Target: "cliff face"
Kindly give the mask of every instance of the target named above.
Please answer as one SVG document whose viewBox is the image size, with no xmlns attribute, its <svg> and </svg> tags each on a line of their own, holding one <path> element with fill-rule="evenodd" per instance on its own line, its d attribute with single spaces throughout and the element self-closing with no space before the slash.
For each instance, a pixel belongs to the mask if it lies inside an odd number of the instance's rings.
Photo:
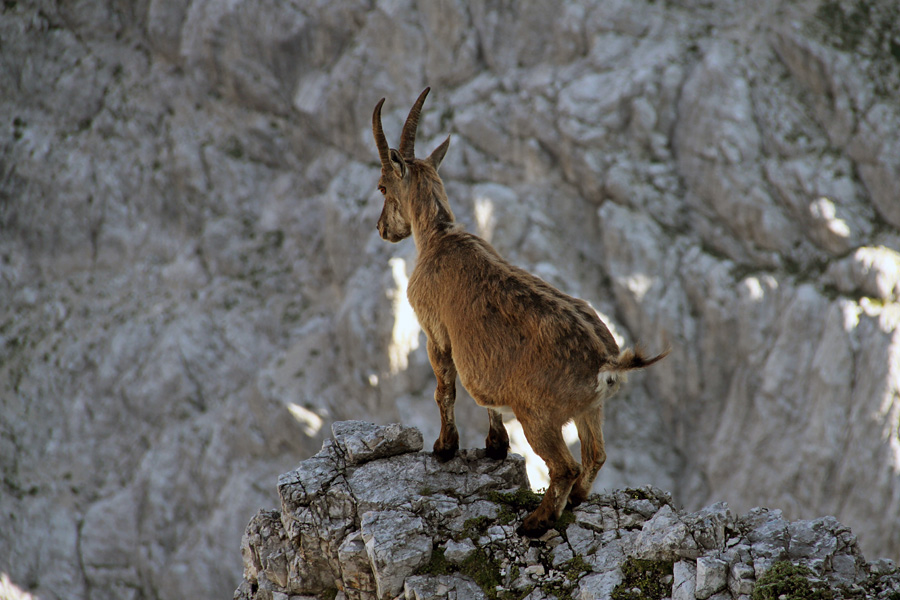
<svg viewBox="0 0 900 600">
<path fill-rule="evenodd" d="M 275 503 L 270 484 L 287 466 L 318 451 L 326 425 L 349 417 L 417 425 L 431 444 L 438 426 L 424 344 L 403 296 L 415 249 L 378 240 L 377 157 L 368 127 L 374 103 L 386 95 L 385 128 L 393 140 L 416 94 L 431 85 L 417 144 L 424 152 L 452 134 L 442 172 L 455 213 L 514 262 L 595 305 L 626 343 L 673 344 L 673 356 L 633 382 L 609 407 L 606 432 L 610 457 L 596 490 L 655 484 L 691 511 L 723 499 L 740 514 L 757 505 L 777 507 L 792 519 L 834 514 L 854 530 L 869 555 L 900 557 L 899 337 L 900 203 L 897 14 L 895 2 L 679 2 L 569 1 L 559 6 L 453 0 L 445 2 L 337 0 L 328 3 L 32 0 L 0 4 L 0 576 L 42 598 L 222 598 L 234 589 L 241 565 L 231 549 L 257 507 Z M 463 395 L 457 407 L 464 447 L 480 447 L 486 431 L 486 416 Z"/>
<path fill-rule="evenodd" d="M 244 578 L 234 596 L 237 600 L 267 600 L 299 597 L 420 600 L 444 598 L 473 599 L 626 598 L 687 600 L 776 598 L 789 591 L 791 598 L 890 598 L 900 594 L 900 574 L 888 560 L 867 564 L 851 531 L 831 516 L 810 521 L 787 521 L 778 510 L 757 509 L 736 517 L 724 502 L 688 514 L 674 508 L 669 494 L 650 487 L 594 496 L 573 511 L 565 511 L 555 527 L 536 542 L 518 536 L 514 530 L 539 499 L 529 490 L 522 457 L 515 455 L 504 461 L 488 460 L 481 451 L 465 453 L 442 465 L 422 451 L 422 436 L 417 430 L 399 425 L 381 426 L 353 420 L 333 424 L 334 439 L 326 441 L 321 451 L 278 479 L 281 510 L 262 510 L 251 521 L 243 538 Z"/>
</svg>

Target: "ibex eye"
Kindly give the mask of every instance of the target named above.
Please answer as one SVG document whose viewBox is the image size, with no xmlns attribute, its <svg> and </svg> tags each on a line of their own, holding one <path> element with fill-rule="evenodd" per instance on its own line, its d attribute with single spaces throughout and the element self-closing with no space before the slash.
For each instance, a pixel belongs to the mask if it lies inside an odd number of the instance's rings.
<svg viewBox="0 0 900 600">
<path fill-rule="evenodd" d="M 379 192 L 383 194 L 383 195 L 386 194 L 386 188 L 383 186 L 378 186 L 378 188 Z"/>
</svg>

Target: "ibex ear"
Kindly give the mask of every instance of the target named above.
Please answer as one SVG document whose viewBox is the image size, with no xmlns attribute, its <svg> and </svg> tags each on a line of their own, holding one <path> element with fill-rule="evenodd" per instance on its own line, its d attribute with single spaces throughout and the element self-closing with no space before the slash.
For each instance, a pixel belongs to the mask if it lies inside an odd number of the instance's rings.
<svg viewBox="0 0 900 600">
<path fill-rule="evenodd" d="M 404 178 L 407 172 L 407 167 L 405 162 L 398 150 L 392 148 L 389 152 L 390 163 L 397 177 Z"/>
<path fill-rule="evenodd" d="M 446 153 L 449 146 L 450 135 L 446 140 L 436 148 L 426 160 L 433 166 L 437 171 Z"/>
</svg>

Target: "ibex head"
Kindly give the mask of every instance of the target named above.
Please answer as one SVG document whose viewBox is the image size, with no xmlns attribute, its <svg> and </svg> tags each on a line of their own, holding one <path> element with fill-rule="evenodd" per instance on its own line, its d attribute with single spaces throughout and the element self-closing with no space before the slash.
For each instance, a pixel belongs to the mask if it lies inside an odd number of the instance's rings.
<svg viewBox="0 0 900 600">
<path fill-rule="evenodd" d="M 381 110 L 385 99 L 381 99 L 376 106 L 373 115 L 373 132 L 382 165 L 378 188 L 386 199 L 377 227 L 382 238 L 392 242 L 397 242 L 408 237 L 412 233 L 413 221 L 417 217 L 426 219 L 447 212 L 451 221 L 453 217 L 445 198 L 433 198 L 433 194 L 421 184 L 428 180 L 440 182 L 437 171 L 449 145 L 449 138 L 436 148 L 429 157 L 423 160 L 416 159 L 414 153 L 415 138 L 421 109 L 430 88 L 426 88 L 420 95 L 413 106 L 404 124 L 398 149 L 390 148 L 383 131 L 381 120 Z M 439 206 L 437 211 L 425 210 L 436 202 Z"/>
</svg>

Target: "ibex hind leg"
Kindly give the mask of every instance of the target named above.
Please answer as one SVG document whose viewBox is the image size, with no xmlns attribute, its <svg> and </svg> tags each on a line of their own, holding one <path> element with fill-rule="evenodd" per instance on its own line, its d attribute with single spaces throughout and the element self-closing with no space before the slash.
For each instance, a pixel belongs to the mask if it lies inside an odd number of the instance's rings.
<svg viewBox="0 0 900 600">
<path fill-rule="evenodd" d="M 486 454 L 489 458 L 497 460 L 502 460 L 507 457 L 509 446 L 509 436 L 503 423 L 502 414 L 498 411 L 488 407 L 489 421 L 489 432 L 486 441 Z"/>
<path fill-rule="evenodd" d="M 450 349 L 442 350 L 429 339 L 427 348 L 430 361 L 437 380 L 434 398 L 439 408 L 441 419 L 441 431 L 433 447 L 434 454 L 439 461 L 446 462 L 455 456 L 459 447 L 459 438 L 454 413 L 456 393 L 455 384 L 457 373 Z"/>
<path fill-rule="evenodd" d="M 518 532 L 529 537 L 541 537 L 561 515 L 573 485 L 581 472 L 581 468 L 571 455 L 563 438 L 561 424 L 547 424 L 538 419 L 523 419 L 520 415 L 519 419 L 522 424 L 526 438 L 532 448 L 547 464 L 551 480 L 541 503 L 536 510 L 526 517 Z"/>
<path fill-rule="evenodd" d="M 591 410 L 575 418 L 575 422 L 581 443 L 582 471 L 574 484 L 569 496 L 568 505 L 573 508 L 584 502 L 589 494 L 596 476 L 606 459 L 604 440 L 602 432 L 603 416 L 602 406 L 598 409 Z"/>
</svg>

